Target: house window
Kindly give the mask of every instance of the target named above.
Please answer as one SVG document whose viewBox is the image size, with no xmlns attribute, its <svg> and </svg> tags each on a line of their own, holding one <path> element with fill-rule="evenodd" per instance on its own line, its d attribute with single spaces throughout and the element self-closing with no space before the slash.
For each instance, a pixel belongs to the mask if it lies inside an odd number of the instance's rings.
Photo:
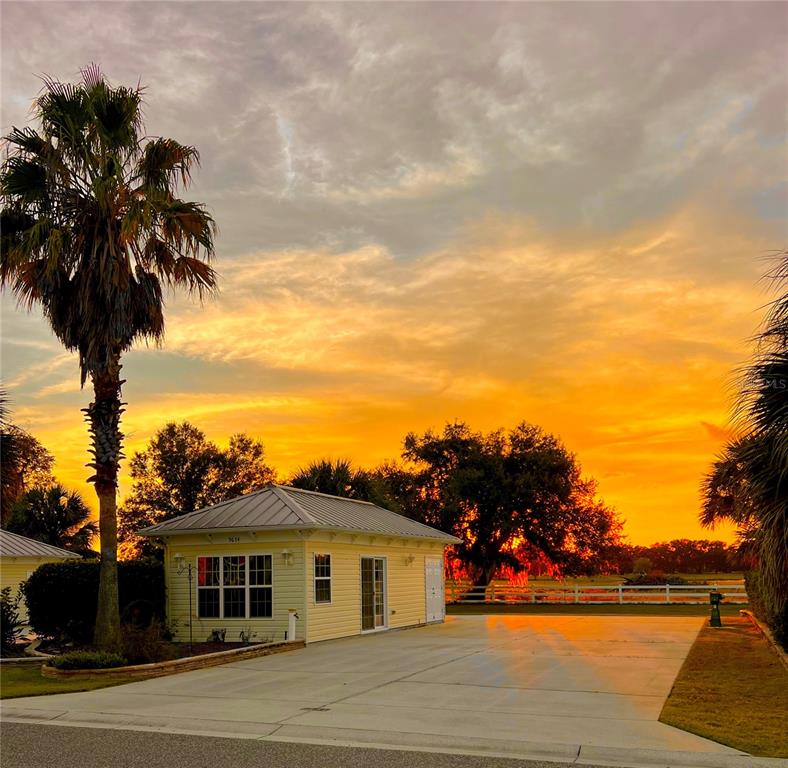
<svg viewBox="0 0 788 768">
<path fill-rule="evenodd" d="M 218 557 L 198 557 L 197 602 L 199 618 L 269 618 L 273 616 L 272 583 L 272 555 L 238 555 Z"/>
<path fill-rule="evenodd" d="M 202 618 L 220 618 L 220 557 L 198 557 L 197 599 L 198 609 L 198 616 Z"/>
<path fill-rule="evenodd" d="M 331 554 L 314 554 L 314 589 L 315 603 L 331 603 Z"/>
</svg>

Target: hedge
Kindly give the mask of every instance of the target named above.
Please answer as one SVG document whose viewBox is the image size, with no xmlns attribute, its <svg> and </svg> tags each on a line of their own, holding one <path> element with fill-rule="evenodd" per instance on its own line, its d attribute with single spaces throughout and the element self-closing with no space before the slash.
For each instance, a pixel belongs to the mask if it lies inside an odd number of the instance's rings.
<svg viewBox="0 0 788 768">
<path fill-rule="evenodd" d="M 92 642 L 96 611 L 99 580 L 99 561 L 83 561 L 42 564 L 22 586 L 27 606 L 30 624 L 37 634 L 62 641 L 84 644 Z M 121 617 L 126 621 L 135 621 L 142 612 L 146 621 L 153 618 L 164 619 L 165 604 L 164 566 L 159 562 L 139 560 L 118 563 L 119 599 Z"/>
<path fill-rule="evenodd" d="M 769 626 L 778 642 L 788 651 L 788 601 L 783 600 L 781 604 L 777 604 L 767 596 L 763 589 L 760 571 L 745 572 L 745 587 L 753 613 Z"/>
<path fill-rule="evenodd" d="M 128 665 L 127 659 L 119 654 L 114 653 L 83 651 L 72 651 L 52 658 L 47 663 L 55 668 L 64 670 L 85 669 L 103 669 L 120 667 Z"/>
</svg>

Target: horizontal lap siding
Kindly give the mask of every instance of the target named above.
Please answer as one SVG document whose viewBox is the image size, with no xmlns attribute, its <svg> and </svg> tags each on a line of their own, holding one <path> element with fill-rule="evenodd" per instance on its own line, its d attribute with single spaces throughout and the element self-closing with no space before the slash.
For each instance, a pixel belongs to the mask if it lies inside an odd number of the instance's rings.
<svg viewBox="0 0 788 768">
<path fill-rule="evenodd" d="M 192 604 L 194 642 L 209 640 L 212 630 L 226 628 L 226 642 L 239 642 L 241 630 L 256 633 L 255 641 L 260 642 L 270 638 L 275 641 L 283 641 L 288 625 L 288 608 L 299 612 L 296 628 L 296 639 L 305 639 L 304 586 L 304 542 L 296 539 L 266 538 L 263 534 L 240 542 L 228 541 L 231 537 L 216 534 L 211 541 L 203 541 L 196 537 L 173 537 L 168 544 L 165 563 L 167 591 L 167 621 L 178 641 L 189 641 L 189 596 L 187 574 L 178 575 L 174 559 L 176 552 L 184 556 L 184 563 L 191 562 L 194 570 Z M 273 618 L 233 618 L 205 619 L 197 617 L 197 586 L 196 557 L 201 556 L 272 554 Z M 281 553 L 285 549 L 291 553 L 289 566 Z"/>
<path fill-rule="evenodd" d="M 349 537 L 338 536 L 333 540 L 312 538 L 307 541 L 306 550 L 307 597 L 307 641 L 311 642 L 361 633 L 360 561 L 362 556 L 386 557 L 387 591 L 387 620 L 389 628 L 411 626 L 426 623 L 425 573 L 425 556 L 442 557 L 443 545 L 423 542 L 419 547 L 415 541 L 400 541 L 392 543 L 385 539 L 358 536 L 359 541 L 352 542 Z M 314 599 L 314 553 L 331 555 L 332 583 L 332 602 L 328 604 L 315 604 Z"/>
<path fill-rule="evenodd" d="M 27 580 L 32 573 L 42 564 L 53 562 L 62 562 L 62 559 L 54 558 L 11 558 L 5 557 L 0 559 L 0 590 L 10 586 L 13 596 L 18 595 L 21 583 Z M 24 622 L 27 618 L 27 611 L 23 597 L 18 605 L 20 617 Z"/>
</svg>

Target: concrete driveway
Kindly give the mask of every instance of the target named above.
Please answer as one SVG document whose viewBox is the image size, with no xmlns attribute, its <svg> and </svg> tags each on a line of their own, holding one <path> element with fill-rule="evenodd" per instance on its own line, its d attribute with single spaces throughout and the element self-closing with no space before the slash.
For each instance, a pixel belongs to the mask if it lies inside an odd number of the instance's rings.
<svg viewBox="0 0 788 768">
<path fill-rule="evenodd" d="M 703 618 L 521 615 L 449 617 L 446 624 L 318 643 L 293 652 L 91 692 L 12 700 L 3 707 L 4 720 L 30 721 L 352 745 L 380 745 L 537 759 L 575 760 L 588 763 L 627 760 L 620 765 L 754 765 L 752 757 L 741 763 L 736 751 L 658 722 L 659 713 L 682 663 L 701 626 Z"/>
</svg>

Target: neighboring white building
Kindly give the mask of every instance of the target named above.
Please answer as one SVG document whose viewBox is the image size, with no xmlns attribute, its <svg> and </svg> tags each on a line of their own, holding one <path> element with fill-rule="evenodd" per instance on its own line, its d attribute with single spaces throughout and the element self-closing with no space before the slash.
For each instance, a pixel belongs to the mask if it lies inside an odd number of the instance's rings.
<svg viewBox="0 0 788 768">
<path fill-rule="evenodd" d="M 241 632 L 254 632 L 257 638 L 284 639 L 290 614 L 296 612 L 295 637 L 309 642 L 444 620 L 444 549 L 460 540 L 455 537 L 370 503 L 276 485 L 178 517 L 140 531 L 141 535 L 160 539 L 166 547 L 167 620 L 179 640 L 188 639 L 190 607 L 195 641 L 207 638 L 213 630 L 226 630 L 226 640 L 238 640 Z M 189 565 L 192 575 L 190 603 Z"/>
</svg>

